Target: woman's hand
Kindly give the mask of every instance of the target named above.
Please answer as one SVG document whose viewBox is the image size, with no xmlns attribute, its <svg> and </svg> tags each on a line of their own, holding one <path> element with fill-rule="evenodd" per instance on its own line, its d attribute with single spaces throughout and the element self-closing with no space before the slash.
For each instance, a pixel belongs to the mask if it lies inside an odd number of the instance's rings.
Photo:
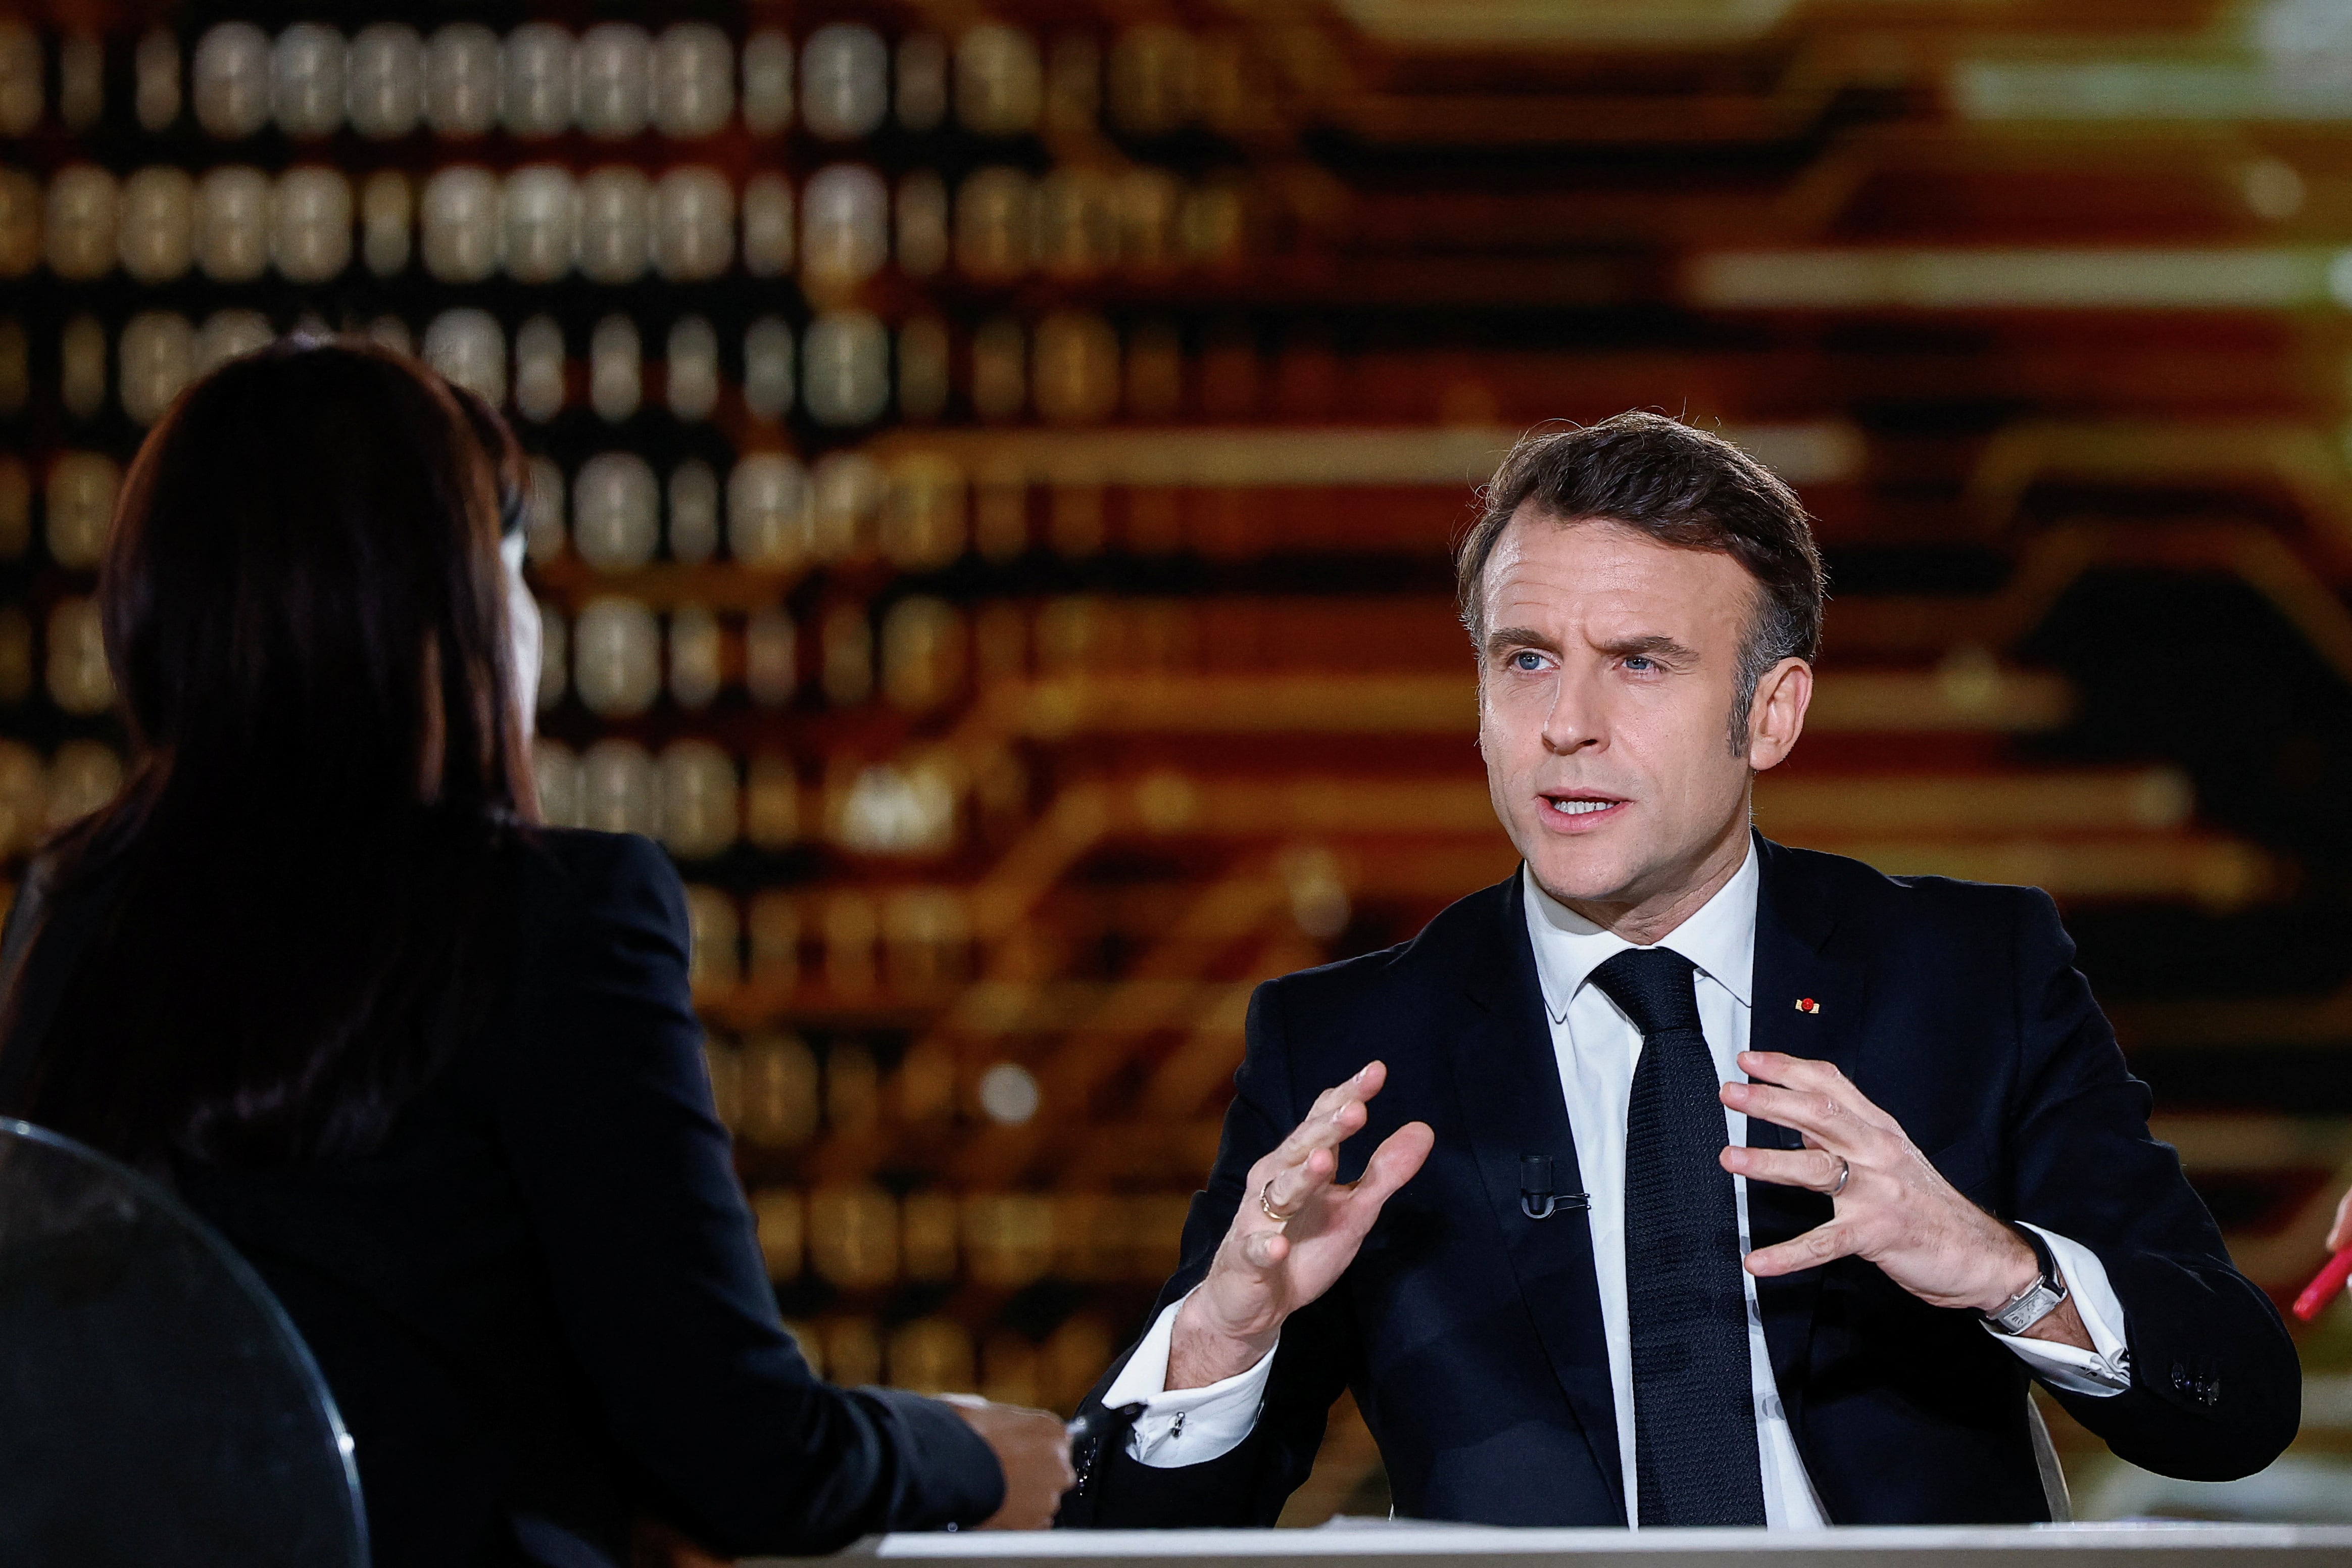
<svg viewBox="0 0 2352 1568">
<path fill-rule="evenodd" d="M 1006 1479 L 1004 1500 L 998 1511 L 977 1528 L 996 1530 L 1037 1530 L 1050 1527 L 1063 1496 L 1075 1483 L 1066 1424 L 1053 1413 L 991 1402 L 971 1394 L 949 1394 L 942 1397 L 977 1432 L 996 1455 Z M 733 1560 L 715 1556 L 674 1529 L 648 1516 L 640 1516 L 635 1527 L 635 1568 L 725 1568 Z"/>
<path fill-rule="evenodd" d="M 735 1559 L 715 1556 L 675 1529 L 648 1515 L 640 1515 L 635 1522 L 633 1568 L 729 1568 Z"/>
<path fill-rule="evenodd" d="M 1062 1496 L 1075 1485 L 1067 1428 L 1062 1418 L 1048 1412 L 986 1401 L 971 1395 L 948 1395 L 947 1400 L 994 1452 L 1005 1475 L 1005 1498 L 999 1510 L 978 1528 L 996 1530 L 1043 1530 L 1053 1523 Z"/>
</svg>

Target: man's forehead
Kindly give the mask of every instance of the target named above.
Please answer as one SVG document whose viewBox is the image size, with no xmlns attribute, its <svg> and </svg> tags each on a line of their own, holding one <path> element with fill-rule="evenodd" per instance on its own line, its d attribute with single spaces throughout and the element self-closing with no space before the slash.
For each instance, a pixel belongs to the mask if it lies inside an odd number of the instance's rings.
<svg viewBox="0 0 2352 1568">
<path fill-rule="evenodd" d="M 1564 587 L 1579 594 L 1633 595 L 1661 593 L 1681 597 L 1711 583 L 1736 590 L 1744 587 L 1748 574 L 1735 558 L 1722 552 L 1669 544 L 1633 526 L 1604 517 L 1559 521 L 1547 514 L 1530 514 L 1524 505 L 1496 540 L 1484 581 L 1490 595 L 1543 595 Z"/>
<path fill-rule="evenodd" d="M 1724 552 L 1665 544 L 1633 525 L 1601 517 L 1563 522 L 1522 506 L 1497 541 L 1482 577 L 1483 621 L 1490 640 L 1505 628 L 1517 627 L 1544 643 L 1566 641 L 1613 647 L 1643 637 L 1662 637 L 1696 650 L 1740 635 L 1752 611 L 1757 585 L 1737 559 Z"/>
<path fill-rule="evenodd" d="M 1568 517 L 1545 510 L 1531 500 L 1519 504 L 1496 540 L 1495 552 L 1537 551 L 1566 545 L 1598 546 L 1634 546 L 1668 554 L 1702 553 L 1665 543 L 1638 525 L 1603 513 Z"/>
</svg>

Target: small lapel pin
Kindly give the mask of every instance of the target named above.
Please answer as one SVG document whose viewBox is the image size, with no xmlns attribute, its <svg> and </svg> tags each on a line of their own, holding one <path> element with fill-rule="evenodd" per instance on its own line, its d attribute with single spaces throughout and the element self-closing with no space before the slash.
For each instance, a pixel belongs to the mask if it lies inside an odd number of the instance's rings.
<svg viewBox="0 0 2352 1568">
<path fill-rule="evenodd" d="M 1795 1003 L 1796 1010 L 1808 1014 L 1818 1014 L 1821 1010 L 1820 1003 L 1810 997 L 1799 998 Z"/>
</svg>

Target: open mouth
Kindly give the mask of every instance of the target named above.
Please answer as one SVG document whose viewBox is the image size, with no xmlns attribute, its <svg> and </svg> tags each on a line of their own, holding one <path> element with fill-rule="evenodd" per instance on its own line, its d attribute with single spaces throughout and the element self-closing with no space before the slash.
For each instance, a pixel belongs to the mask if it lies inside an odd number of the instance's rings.
<svg viewBox="0 0 2352 1568">
<path fill-rule="evenodd" d="M 1549 826 L 1557 829 L 1574 831 L 1590 830 L 1612 816 L 1628 804 L 1623 798 L 1582 791 L 1546 792 L 1540 798 L 1545 802 L 1544 815 Z"/>
</svg>

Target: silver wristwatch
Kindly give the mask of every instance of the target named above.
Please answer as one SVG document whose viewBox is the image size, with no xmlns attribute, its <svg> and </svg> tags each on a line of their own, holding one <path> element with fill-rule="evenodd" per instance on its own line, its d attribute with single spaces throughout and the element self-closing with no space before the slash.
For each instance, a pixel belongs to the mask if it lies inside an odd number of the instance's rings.
<svg viewBox="0 0 2352 1568">
<path fill-rule="evenodd" d="M 2069 1291 L 2042 1236 L 2022 1225 L 2010 1227 L 2032 1247 L 2038 1264 L 2037 1277 L 2000 1308 L 1982 1314 L 1984 1320 L 2000 1333 L 2014 1336 L 2034 1324 L 2067 1300 Z"/>
</svg>

